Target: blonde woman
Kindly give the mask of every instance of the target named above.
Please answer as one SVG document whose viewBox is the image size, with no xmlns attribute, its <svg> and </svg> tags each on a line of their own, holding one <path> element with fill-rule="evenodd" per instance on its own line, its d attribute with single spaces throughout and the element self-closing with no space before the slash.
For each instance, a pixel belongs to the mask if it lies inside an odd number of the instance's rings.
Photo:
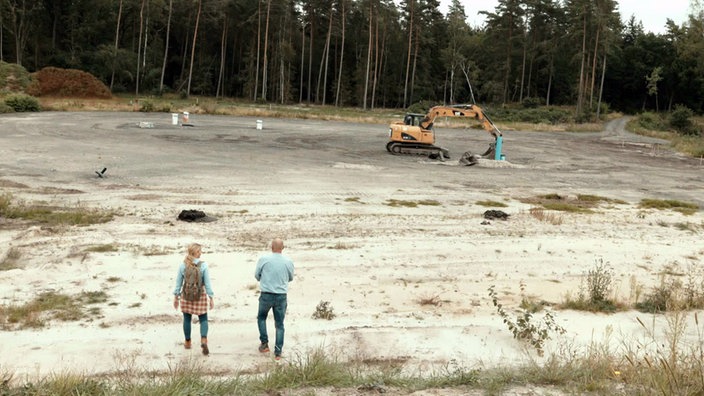
<svg viewBox="0 0 704 396">
<path fill-rule="evenodd" d="M 201 244 L 193 243 L 188 246 L 187 254 L 184 260 L 180 265 L 178 270 L 175 289 L 173 293 L 174 297 L 173 305 L 176 310 L 180 304 L 183 315 L 183 328 L 185 339 L 184 348 L 191 349 L 191 329 L 192 315 L 198 315 L 200 327 L 201 343 L 202 353 L 207 356 L 209 353 L 207 342 L 208 328 L 208 318 L 207 314 L 208 308 L 213 309 L 214 307 L 213 292 L 211 286 L 207 262 L 200 260 L 202 249 Z M 183 289 L 187 266 L 192 266 L 198 268 L 200 272 L 202 288 L 201 289 L 200 298 L 194 301 L 188 301 L 183 298 Z"/>
</svg>

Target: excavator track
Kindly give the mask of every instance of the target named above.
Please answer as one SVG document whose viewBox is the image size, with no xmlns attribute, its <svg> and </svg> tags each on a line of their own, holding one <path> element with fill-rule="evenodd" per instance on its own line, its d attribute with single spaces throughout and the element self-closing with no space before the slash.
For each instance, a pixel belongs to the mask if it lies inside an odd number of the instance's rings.
<svg viewBox="0 0 704 396">
<path fill-rule="evenodd" d="M 410 143 L 406 143 L 390 141 L 386 146 L 387 151 L 395 155 L 418 155 L 427 156 L 427 157 L 441 160 L 450 159 L 449 151 L 441 147 L 426 144 Z"/>
</svg>

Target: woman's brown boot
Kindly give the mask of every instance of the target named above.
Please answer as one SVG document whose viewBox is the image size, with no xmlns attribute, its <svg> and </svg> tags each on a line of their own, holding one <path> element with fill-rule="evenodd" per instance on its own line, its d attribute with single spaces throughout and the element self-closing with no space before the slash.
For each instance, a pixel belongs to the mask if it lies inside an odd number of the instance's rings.
<svg viewBox="0 0 704 396">
<path fill-rule="evenodd" d="M 207 337 L 201 337 L 201 346 L 203 355 L 209 355 L 209 350 L 207 344 Z"/>
<path fill-rule="evenodd" d="M 191 340 L 185 340 L 184 345 L 185 349 L 191 349 Z"/>
</svg>

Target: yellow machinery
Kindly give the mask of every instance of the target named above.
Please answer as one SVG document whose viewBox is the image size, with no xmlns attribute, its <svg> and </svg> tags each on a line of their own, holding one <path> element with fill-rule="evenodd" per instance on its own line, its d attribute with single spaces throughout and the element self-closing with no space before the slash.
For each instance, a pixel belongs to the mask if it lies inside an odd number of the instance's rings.
<svg viewBox="0 0 704 396">
<path fill-rule="evenodd" d="M 450 158 L 448 150 L 435 145 L 435 134 L 433 128 L 434 122 L 437 117 L 463 117 L 475 119 L 480 122 L 485 130 L 493 136 L 495 140 L 487 151 L 479 156 L 466 152 L 462 158 L 471 165 L 476 163 L 477 158 L 487 158 L 499 160 L 504 159 L 501 153 L 502 139 L 502 133 L 492 122 L 479 106 L 467 104 L 466 105 L 436 106 L 430 109 L 427 114 L 418 114 L 410 113 L 405 115 L 403 122 L 393 122 L 389 128 L 389 141 L 386 146 L 387 151 L 393 154 L 410 154 L 425 155 L 431 158 L 438 158 L 442 160 Z"/>
</svg>

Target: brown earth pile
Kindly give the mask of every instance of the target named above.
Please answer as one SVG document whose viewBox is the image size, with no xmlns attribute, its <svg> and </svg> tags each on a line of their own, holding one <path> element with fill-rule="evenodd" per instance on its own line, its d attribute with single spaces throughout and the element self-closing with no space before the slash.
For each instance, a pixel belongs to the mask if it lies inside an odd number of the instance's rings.
<svg viewBox="0 0 704 396">
<path fill-rule="evenodd" d="M 27 88 L 27 93 L 34 96 L 48 96 L 90 98 L 111 98 L 111 93 L 107 86 L 91 74 L 80 70 L 72 69 L 64 69 L 53 67 L 47 67 L 33 73 L 33 83 Z"/>
</svg>

